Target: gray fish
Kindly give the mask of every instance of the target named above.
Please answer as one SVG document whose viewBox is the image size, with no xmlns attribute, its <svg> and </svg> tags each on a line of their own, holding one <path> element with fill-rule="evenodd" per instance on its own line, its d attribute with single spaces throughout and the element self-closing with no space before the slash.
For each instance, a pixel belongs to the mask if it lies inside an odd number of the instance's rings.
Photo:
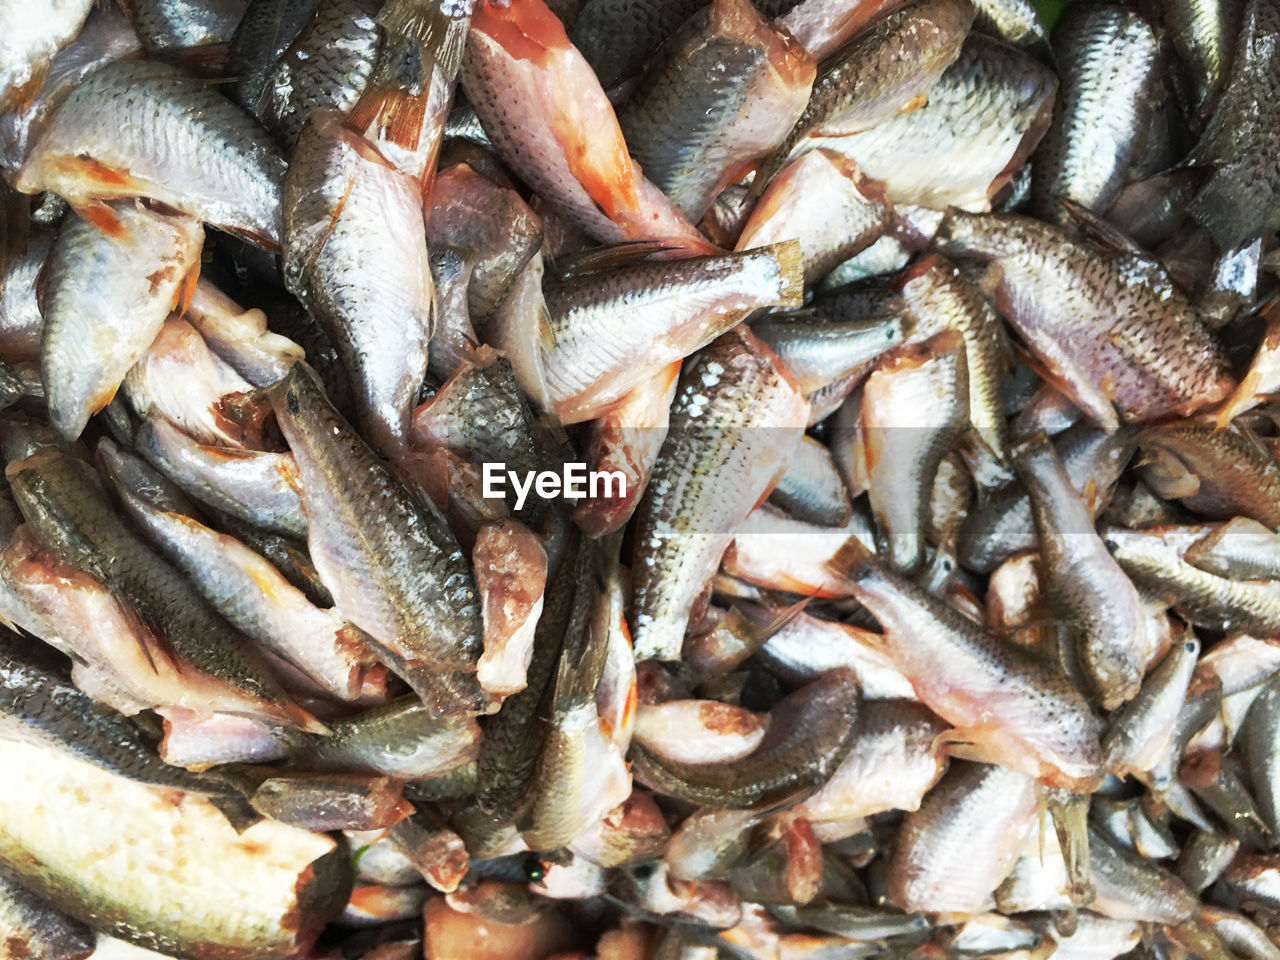
<svg viewBox="0 0 1280 960">
<path fill-rule="evenodd" d="M 789 695 L 774 707 L 765 737 L 753 752 L 738 760 L 712 764 L 692 764 L 663 759 L 640 745 L 633 745 L 631 756 L 636 778 L 659 791 L 691 802 L 735 809 L 765 808 L 808 796 L 829 779 L 853 746 L 859 687 L 851 671 L 835 669 Z"/>
<path fill-rule="evenodd" d="M 49 450 L 10 464 L 6 472 L 15 497 L 26 518 L 56 559 L 85 571 L 127 600 L 146 623 L 156 628 L 181 660 L 230 684 L 260 704 L 259 715 L 274 722 L 323 730 L 321 725 L 285 696 L 264 662 L 244 635 L 222 619 L 180 574 L 136 535 L 116 512 L 98 478 L 89 465 L 67 453 Z"/>
<path fill-rule="evenodd" d="M 1228 521 L 1188 548 L 1183 557 L 1190 563 L 1210 573 L 1239 580 L 1267 579 L 1280 579 L 1280 536 L 1255 520 L 1245 517 L 1237 517 Z"/>
<path fill-rule="evenodd" d="M 375 19 L 377 5 L 369 0 L 319 0 L 305 25 L 268 74 L 252 112 L 273 133 L 287 150 L 296 150 L 304 128 L 314 111 L 332 109 L 344 115 L 355 106 L 372 72 L 384 36 Z"/>
<path fill-rule="evenodd" d="M 1011 484 L 990 496 L 973 511 L 962 526 L 959 544 L 961 563 L 982 573 L 992 572 L 1004 559 L 1019 551 L 1035 549 L 1036 545 L 1032 513 L 1025 492 L 1019 485 Z M 1069 428 L 1055 439 L 1055 446 L 1074 488 L 1085 497 L 1092 515 L 1098 516 L 1110 500 L 1113 489 L 1135 450 L 1134 430 L 1124 430 L 1110 434 L 1086 423 Z"/>
<path fill-rule="evenodd" d="M 944 254 L 975 257 L 993 264 L 987 279 L 996 307 L 1026 340 L 1051 381 L 1097 424 L 1114 431 L 1120 416 L 1135 423 L 1172 414 L 1186 415 L 1224 399 L 1233 385 L 1223 347 L 1204 326 L 1191 304 L 1172 284 L 1167 273 L 1154 261 L 1136 254 L 1107 252 L 1070 239 L 1060 228 L 1020 215 L 976 215 L 953 209 L 944 220 L 934 240 Z"/>
<path fill-rule="evenodd" d="M 375 640 L 390 668 L 405 675 L 439 713 L 476 709 L 481 696 L 475 673 L 482 643 L 478 595 L 474 577 L 451 530 L 437 514 L 376 456 L 326 400 L 313 373 L 300 362 L 269 394 L 277 418 L 303 478 L 303 503 L 308 519 L 308 539 L 312 560 L 343 614 Z"/>
<path fill-rule="evenodd" d="M 345 129 L 336 113 L 316 113 L 306 129 L 284 180 L 284 275 L 286 287 L 301 300 L 338 349 L 348 373 L 362 424 L 375 446 L 389 456 L 404 452 L 407 445 L 410 411 L 426 371 L 434 305 L 434 292 L 423 225 L 419 184 L 388 165 L 358 137 Z"/>
<path fill-rule="evenodd" d="M 796 313 L 771 313 L 750 322 L 753 332 L 776 352 L 791 372 L 803 392 L 809 394 L 839 380 L 867 370 L 877 358 L 903 343 L 912 324 L 905 308 L 846 319 L 829 316 L 823 303 L 815 303 L 813 310 Z"/>
<path fill-rule="evenodd" d="M 135 439 L 136 451 L 191 497 L 216 509 L 265 530 L 300 538 L 305 537 L 307 529 L 299 492 L 301 484 L 296 464 L 291 455 L 201 444 L 154 411 L 138 429 Z"/>
<path fill-rule="evenodd" d="M 115 711 L 100 705 L 73 685 L 63 666 L 67 661 L 38 642 L 6 630 L 0 636 L 0 728 L 6 735 L 58 748 L 114 774 L 144 784 L 203 794 L 232 795 L 230 785 L 214 776 L 194 774 L 164 763 L 132 722 Z"/>
<path fill-rule="evenodd" d="M 1074 487 L 1049 440 L 1041 433 L 1017 445 L 1013 461 L 1020 481 L 1030 498 L 1042 562 L 1041 577 L 1048 602 L 1075 631 L 1080 662 L 1092 690 L 1103 708 L 1111 711 L 1137 695 L 1142 678 L 1140 655 L 1147 645 L 1147 623 L 1143 603 L 1137 591 L 1095 531 L 1087 503 Z"/>
<path fill-rule="evenodd" d="M 937 788 L 928 794 L 919 809 L 906 816 L 888 867 L 888 895 L 890 903 L 910 912 L 979 912 L 1012 869 L 1029 832 L 1036 810 L 1036 786 L 1034 780 L 1002 767 L 964 762 L 954 763 Z"/>
<path fill-rule="evenodd" d="M 1186 163 L 1211 168 L 1209 178 L 1190 205 L 1189 212 L 1211 235 L 1222 250 L 1234 249 L 1280 227 L 1280 170 L 1271 151 L 1276 126 L 1280 119 L 1280 49 L 1280 4 L 1272 0 L 1251 0 L 1247 3 L 1227 86 L 1207 128 Z"/>
<path fill-rule="evenodd" d="M 804 149 L 826 148 L 842 153 L 856 161 L 866 175 L 883 183 L 888 197 L 894 204 L 913 204 L 939 211 L 951 206 L 984 212 L 1034 150 L 1050 121 L 1057 80 L 1055 73 L 1020 51 L 985 36 L 970 34 L 956 59 L 928 91 L 928 102 L 911 112 L 892 116 L 873 128 L 847 136 L 812 136 L 799 145 Z"/>
<path fill-rule="evenodd" d="M 669 430 L 637 513 L 631 615 L 636 659 L 678 659 L 693 605 L 732 540 L 734 530 L 773 485 L 799 441 L 807 419 L 808 407 L 772 351 L 741 325 L 718 339 L 684 364 L 673 404 Z"/>
<path fill-rule="evenodd" d="M 273 68 L 308 22 L 320 0 L 249 0 L 244 13 L 229 43 L 226 65 L 226 76 L 233 78 L 230 90 L 232 99 L 248 113 L 253 113 Z"/>
<path fill-rule="evenodd" d="M 1152 84 L 1158 57 L 1158 41 L 1150 25 L 1139 14 L 1118 5 L 1089 4 L 1070 7 L 1054 28 L 1053 43 L 1060 79 L 1053 120 L 1032 160 L 1032 210 L 1043 219 L 1064 223 L 1069 216 L 1058 200 L 1063 197 L 1101 215 L 1129 177 L 1129 167 L 1145 140 L 1152 98 Z"/>
<path fill-rule="evenodd" d="M 335 610 L 319 610 L 262 557 L 232 537 L 213 530 L 193 518 L 162 477 L 137 458 L 103 439 L 97 448 L 126 511 L 222 616 L 277 657 L 284 659 L 331 696 L 350 702 L 385 688 L 385 672 L 360 634 Z"/>
<path fill-rule="evenodd" d="M 958 57 L 975 14 L 972 5 L 954 0 L 920 0 L 890 14 L 827 61 L 813 83 L 813 92 L 802 115 L 757 173 L 752 190 L 758 195 L 803 139 L 815 135 L 845 136 L 871 129 L 898 114 L 908 112 L 927 102 L 931 88 Z"/>
<path fill-rule="evenodd" d="M 1164 20 L 1171 33 L 1173 44 L 1190 69 L 1195 88 L 1194 107 L 1202 117 L 1207 117 L 1227 83 L 1239 31 L 1244 4 L 1241 0 L 1170 0 L 1163 7 Z"/>
<path fill-rule="evenodd" d="M 140 39 L 148 53 L 162 55 L 186 48 L 229 43 L 247 9 L 247 0 L 216 0 L 212 2 L 196 2 L 192 0 L 140 0 L 133 8 L 135 22 Z"/>
<path fill-rule="evenodd" d="M 96 201 L 141 196 L 158 200 L 209 224 L 234 232 L 270 249 L 279 247 L 281 235 L 281 187 L 286 163 L 268 134 L 222 95 L 216 87 L 160 62 L 121 60 L 100 67 L 71 92 L 17 176 L 14 184 L 25 193 L 54 190 L 92 220 Z"/>
<path fill-rule="evenodd" d="M 789 36 L 766 23 L 747 0 L 716 0 L 697 12 L 662 46 L 619 115 L 619 123 L 632 154 L 650 180 L 694 223 L 701 219 L 719 192 L 742 176 L 742 171 L 768 152 L 790 130 L 806 107 L 816 69 L 813 59 Z"/>
<path fill-rule="evenodd" d="M 64 222 L 51 252 L 45 275 L 44 325 L 41 348 L 41 370 L 50 420 L 64 440 L 78 439 L 89 419 L 112 399 L 128 372 L 156 338 L 169 314 L 190 297 L 204 236 L 200 223 L 188 216 L 164 216 L 128 199 L 101 210 L 104 219 L 94 224 L 73 214 Z"/>
</svg>

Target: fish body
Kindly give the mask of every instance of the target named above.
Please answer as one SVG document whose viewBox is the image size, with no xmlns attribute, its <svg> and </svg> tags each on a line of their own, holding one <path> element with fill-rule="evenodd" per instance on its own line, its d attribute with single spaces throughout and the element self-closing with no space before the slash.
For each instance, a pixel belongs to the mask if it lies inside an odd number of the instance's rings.
<svg viewBox="0 0 1280 960">
<path fill-rule="evenodd" d="M 296 295 L 337 346 L 351 381 L 361 420 L 377 447 L 390 456 L 407 448 L 410 412 L 427 368 L 434 293 L 425 238 L 418 184 L 386 163 L 339 123 L 335 114 L 317 114 L 302 137 L 286 177 L 284 196 L 284 271 L 286 286 Z"/>
<path fill-rule="evenodd" d="M 685 363 L 672 407 L 670 428 L 638 512 L 637 549 L 633 565 L 631 629 L 637 661 L 649 658 L 677 659 L 695 599 L 712 574 L 733 537 L 733 530 L 772 487 L 803 431 L 808 409 L 791 379 L 768 348 L 745 329 L 735 328 Z"/>
<path fill-rule="evenodd" d="M 1280 226 L 1280 171 L 1267 148 L 1280 104 L 1275 92 L 1280 54 L 1280 5 L 1270 0 L 1253 0 L 1245 5 L 1242 28 L 1235 42 L 1235 52 L 1227 84 L 1204 134 L 1188 158 L 1189 164 L 1210 167 L 1210 175 L 1188 208 L 1193 218 L 1207 229 L 1222 250 L 1235 249 Z"/>
<path fill-rule="evenodd" d="M 1101 758 L 1099 721 L 1063 673 L 1028 652 L 1012 646 L 905 579 L 874 562 L 861 562 L 849 574 L 852 593 L 877 617 L 885 631 L 884 647 L 894 665 L 909 679 L 919 699 L 975 745 L 983 756 L 1050 785 L 1070 789 L 1086 788 L 1099 782 Z M 952 664 L 946 672 L 935 669 L 938 662 Z"/>
<path fill-rule="evenodd" d="M 1097 424 L 1114 430 L 1120 418 L 1138 423 L 1170 414 L 1186 415 L 1225 398 L 1233 385 L 1222 348 L 1161 268 L 1148 259 L 1131 254 L 1110 254 L 1069 239 L 1058 228 L 1018 215 L 978 215 L 954 211 L 942 222 L 936 241 L 942 253 L 976 257 L 994 264 L 993 292 L 996 306 L 1026 340 L 1054 383 Z"/>
<path fill-rule="evenodd" d="M 332 110 L 344 115 L 354 107 L 371 75 L 384 36 L 375 19 L 376 5 L 362 0 L 320 0 L 304 26 L 268 74 L 253 112 L 287 150 L 296 150 L 304 128 L 315 110 Z"/>
<path fill-rule="evenodd" d="M 1139 14 L 1118 5 L 1099 4 L 1076 8 L 1063 15 L 1054 29 L 1054 52 L 1061 80 L 1053 121 L 1036 153 L 1032 170 L 1032 205 L 1037 215 L 1054 222 L 1064 222 L 1068 216 L 1058 200 L 1063 197 L 1099 214 L 1105 211 L 1129 176 L 1129 169 L 1144 141 L 1153 99 L 1152 86 L 1158 59 L 1158 41 L 1150 25 Z"/>
<path fill-rule="evenodd" d="M 802 139 L 819 132 L 834 135 L 851 135 L 870 129 L 901 112 L 908 112 L 926 102 L 931 87 L 958 56 L 975 14 L 970 4 L 953 0 L 923 0 L 893 12 L 826 62 L 813 83 L 813 93 L 801 116 L 756 176 L 762 185 L 772 177 Z"/>
<path fill-rule="evenodd" d="M 1080 661 L 1091 688 L 1105 709 L 1113 709 L 1137 694 L 1142 677 L 1140 656 L 1146 645 L 1146 616 L 1140 596 L 1095 531 L 1087 505 L 1075 489 L 1048 439 L 1041 433 L 1018 445 L 1014 463 L 1020 480 L 1030 496 L 1042 561 L 1042 578 L 1048 603 L 1070 624 L 1076 634 Z"/>
<path fill-rule="evenodd" d="M 84 570 L 127 600 L 147 622 L 155 624 L 175 653 L 198 669 L 227 682 L 260 703 L 260 716 L 291 725 L 316 726 L 315 720 L 286 698 L 263 660 L 247 643 L 245 637 L 219 616 L 172 566 L 138 538 L 115 512 L 91 467 L 68 454 L 46 451 L 10 465 L 7 476 L 25 517 L 56 559 Z"/>
<path fill-rule="evenodd" d="M 267 133 L 206 82 L 188 76 L 172 66 L 154 61 L 116 60 L 94 71 L 68 95 L 16 177 L 15 184 L 22 192 L 55 191 L 90 216 L 96 201 L 141 196 L 157 200 L 212 225 L 229 230 L 274 250 L 281 241 L 281 189 L 286 163 Z"/>
<path fill-rule="evenodd" d="M 124 201 L 111 208 L 116 227 L 106 231 L 72 213 L 65 222 L 51 251 L 47 274 L 41 354 L 42 380 L 52 423 L 66 440 L 78 438 L 90 416 L 109 403 L 130 369 L 152 343 L 170 312 L 179 306 L 198 273 L 203 231 L 198 221 L 186 216 L 164 216 L 131 201 Z"/>
<path fill-rule="evenodd" d="M 790 242 L 757 250 L 672 261 L 650 261 L 600 274 L 588 274 L 546 287 L 551 342 L 541 350 L 547 385 L 562 423 L 572 423 L 598 416 L 649 377 L 712 341 L 756 309 L 776 305 L 797 305 L 801 279 L 798 244 Z"/>
<path fill-rule="evenodd" d="M 0 740 L 6 766 L 14 772 L 0 786 L 0 860 L 14 867 L 19 882 L 74 917 L 145 947 L 200 960 L 288 960 L 306 955 L 323 925 L 338 913 L 350 887 L 349 868 L 331 838 L 265 819 L 238 833 L 209 799 L 140 785 L 49 749 Z M 126 842 L 144 835 L 147 843 Z"/>
<path fill-rule="evenodd" d="M 601 241 L 652 240 L 694 253 L 710 253 L 714 248 L 643 174 L 630 158 L 613 109 L 586 61 L 569 41 L 562 25 L 541 0 L 519 0 L 505 7 L 491 1 L 480 4 L 472 21 L 461 78 L 463 88 L 500 156 L 540 195 L 552 200 L 576 224 Z"/>
<path fill-rule="evenodd" d="M 412 681 L 443 688 L 439 701 L 441 711 L 455 710 L 479 695 L 474 676 L 481 650 L 482 632 L 476 583 L 454 536 L 443 520 L 373 453 L 326 400 L 312 372 L 298 363 L 286 378 L 270 390 L 272 406 L 303 478 L 303 505 L 308 517 L 308 541 L 313 562 L 340 610 L 392 656 L 392 669 L 409 673 Z"/>
<path fill-rule="evenodd" d="M 717 195 L 786 135 L 806 107 L 815 74 L 814 60 L 790 36 L 767 24 L 746 0 L 716 0 L 695 14 L 662 47 L 620 114 L 619 123 L 632 154 L 650 180 L 694 223 L 701 219 Z"/>
<path fill-rule="evenodd" d="M 1056 74 L 1027 55 L 990 38 L 971 33 L 956 59 L 928 90 L 928 102 L 907 113 L 897 114 L 860 133 L 831 137 L 819 132 L 798 144 L 800 149 L 832 149 L 853 159 L 868 177 L 883 183 L 888 199 L 896 204 L 912 204 L 940 211 L 952 206 L 971 211 L 987 211 L 996 196 L 1035 149 L 1048 126 L 1057 87 Z M 948 170 L 946 178 L 937 177 L 938 169 Z"/>
</svg>

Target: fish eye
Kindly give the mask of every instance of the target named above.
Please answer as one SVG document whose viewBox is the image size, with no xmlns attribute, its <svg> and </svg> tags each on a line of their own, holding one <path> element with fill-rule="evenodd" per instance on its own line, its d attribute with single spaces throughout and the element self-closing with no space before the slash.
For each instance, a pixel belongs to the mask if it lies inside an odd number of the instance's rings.
<svg viewBox="0 0 1280 960">
<path fill-rule="evenodd" d="M 636 880 L 642 882 L 647 880 L 654 874 L 654 865 L 650 863 L 646 863 L 633 868 L 632 875 Z"/>
<path fill-rule="evenodd" d="M 545 865 L 536 857 L 531 856 L 526 861 L 524 865 L 524 872 L 528 880 L 535 883 L 544 879 L 547 871 Z"/>
</svg>

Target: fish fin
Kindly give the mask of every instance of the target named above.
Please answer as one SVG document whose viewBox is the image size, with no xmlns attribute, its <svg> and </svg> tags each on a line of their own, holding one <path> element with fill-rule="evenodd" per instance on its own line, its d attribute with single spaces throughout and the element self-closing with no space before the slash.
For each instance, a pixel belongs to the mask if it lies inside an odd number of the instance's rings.
<svg viewBox="0 0 1280 960">
<path fill-rule="evenodd" d="M 407 150 L 416 150 L 420 144 L 427 107 L 427 95 L 410 92 L 396 87 L 388 87 L 370 82 L 343 123 L 347 128 L 362 135 L 371 128 L 376 131 L 378 138 Z"/>
<path fill-rule="evenodd" d="M 869 549 L 855 536 L 850 536 L 827 563 L 828 569 L 838 576 L 845 578 L 863 567 L 875 562 L 875 554 Z"/>
<path fill-rule="evenodd" d="M 1132 254 L 1148 260 L 1150 255 L 1124 232 L 1085 207 L 1064 196 L 1058 196 L 1058 200 L 1084 236 L 1095 244 L 1113 252 Z"/>
<path fill-rule="evenodd" d="M 122 238 L 125 233 L 125 228 L 114 212 L 107 204 L 94 201 L 77 208 L 76 212 L 84 219 L 105 235 L 117 239 Z"/>
<path fill-rule="evenodd" d="M 1043 787 L 1044 801 L 1052 818 L 1070 883 L 1069 897 L 1075 905 L 1086 905 L 1094 899 L 1095 891 L 1090 863 L 1088 825 L 1089 795 Z"/>
<path fill-rule="evenodd" d="M 564 254 L 547 264 L 548 279 L 563 282 L 575 278 L 619 268 L 644 259 L 654 254 L 679 249 L 661 241 L 638 240 Z"/>
</svg>

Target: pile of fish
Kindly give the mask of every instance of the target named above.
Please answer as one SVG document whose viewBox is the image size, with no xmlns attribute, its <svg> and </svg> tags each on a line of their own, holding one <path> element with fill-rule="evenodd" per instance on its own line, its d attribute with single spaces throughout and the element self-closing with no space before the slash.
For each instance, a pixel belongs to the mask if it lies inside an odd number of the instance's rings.
<svg viewBox="0 0 1280 960">
<path fill-rule="evenodd" d="M 0 3 L 0 958 L 255 960 L 691 960 L 1280 958 L 1280 7 L 1280 0 L 1075 1 L 1046 21 L 1026 0 L 77 0 Z"/>
</svg>

